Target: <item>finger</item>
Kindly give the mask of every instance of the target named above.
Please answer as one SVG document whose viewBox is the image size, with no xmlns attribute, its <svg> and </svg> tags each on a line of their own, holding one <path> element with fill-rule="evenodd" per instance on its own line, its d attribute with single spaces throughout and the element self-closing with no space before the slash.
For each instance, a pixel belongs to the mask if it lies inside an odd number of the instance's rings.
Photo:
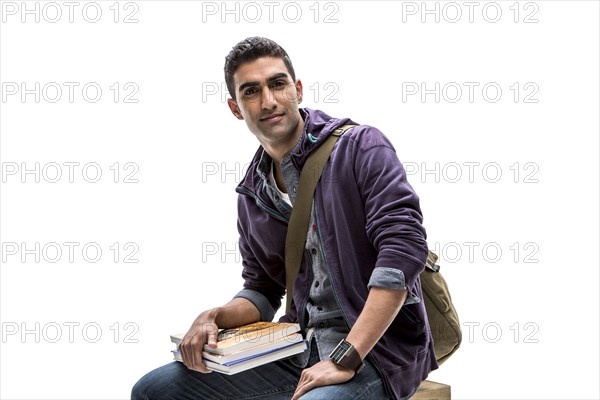
<svg viewBox="0 0 600 400">
<path fill-rule="evenodd" d="M 304 393 L 300 391 L 299 388 L 297 388 L 293 395 L 294 396 L 290 399 L 293 400 L 298 400 L 303 394 Z"/>
<path fill-rule="evenodd" d="M 316 387 L 313 375 L 311 373 L 311 368 L 302 371 L 301 376 L 294 394 L 295 398 L 299 398 L 314 387 Z"/>
<path fill-rule="evenodd" d="M 182 342 L 179 346 L 179 348 L 183 364 L 187 366 L 189 369 L 190 364 L 189 355 L 189 353 L 187 349 L 187 346 L 184 345 L 184 342 Z"/>
<path fill-rule="evenodd" d="M 205 373 L 211 373 L 212 371 L 213 370 L 209 370 L 203 362 L 203 360 L 200 355 L 200 359 L 199 357 L 198 359 L 196 353 L 194 353 L 194 357 L 191 369 L 198 372 Z"/>
<path fill-rule="evenodd" d="M 202 358 L 203 344 L 196 343 L 192 348 L 192 352 L 193 362 L 194 369 L 203 371 L 207 369 L 205 367 L 202 362 Z"/>
<path fill-rule="evenodd" d="M 186 345 L 187 360 L 188 364 L 185 365 L 190 369 L 199 372 L 205 373 L 209 372 L 205 365 L 203 364 L 202 359 L 203 341 L 198 339 L 199 338 L 195 337 Z"/>
<path fill-rule="evenodd" d="M 199 364 L 194 367 L 189 369 L 205 374 L 212 373 L 213 371 L 209 369 L 202 363 Z"/>
<path fill-rule="evenodd" d="M 214 325 L 208 328 L 207 329 L 207 343 L 209 347 L 216 348 L 217 344 L 218 328 Z"/>
<path fill-rule="evenodd" d="M 307 370 L 305 370 L 301 372 L 300 378 L 295 391 L 291 400 L 296 400 L 304 393 L 300 391 L 302 390 L 301 389 L 305 383 L 306 379 L 306 376 L 305 371 Z"/>
<path fill-rule="evenodd" d="M 314 381 L 308 381 L 303 384 L 298 386 L 292 398 L 292 400 L 296 400 L 312 389 L 317 386 Z"/>
<path fill-rule="evenodd" d="M 198 365 L 198 360 L 202 365 L 201 358 L 199 359 L 195 352 L 195 347 L 192 341 L 189 339 L 183 341 L 180 346 L 180 351 L 182 359 L 183 364 L 189 369 L 194 370 L 200 372 L 204 372 L 203 367 Z"/>
</svg>

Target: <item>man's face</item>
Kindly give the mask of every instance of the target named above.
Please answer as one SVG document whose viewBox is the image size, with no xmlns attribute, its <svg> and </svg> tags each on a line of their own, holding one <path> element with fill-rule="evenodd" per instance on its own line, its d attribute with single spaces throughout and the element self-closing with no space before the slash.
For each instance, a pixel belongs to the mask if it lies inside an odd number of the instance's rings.
<svg viewBox="0 0 600 400">
<path fill-rule="evenodd" d="M 250 62 L 242 64 L 234 74 L 234 85 L 237 100 L 229 99 L 228 104 L 233 114 L 239 119 L 245 120 L 250 131 L 256 135 L 260 143 L 268 146 L 289 145 L 294 138 L 299 129 L 302 129 L 301 118 L 298 108 L 302 98 L 302 85 L 300 81 L 293 81 L 282 59 L 274 57 L 262 57 Z"/>
</svg>

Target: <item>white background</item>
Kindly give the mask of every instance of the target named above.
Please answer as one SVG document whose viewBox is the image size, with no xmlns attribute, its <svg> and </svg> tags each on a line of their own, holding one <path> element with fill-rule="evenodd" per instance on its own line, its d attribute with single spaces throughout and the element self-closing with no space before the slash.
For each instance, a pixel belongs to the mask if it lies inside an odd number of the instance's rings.
<svg viewBox="0 0 600 400">
<path fill-rule="evenodd" d="M 169 334 L 186 330 L 199 311 L 227 302 L 241 287 L 239 256 L 234 254 L 237 240 L 235 186 L 258 144 L 243 124 L 231 115 L 224 100 L 223 59 L 234 44 L 247 36 L 262 35 L 278 41 L 290 55 L 306 91 L 303 105 L 379 127 L 392 140 L 421 199 L 430 246 L 437 249 L 463 325 L 463 347 L 429 379 L 451 384 L 454 399 L 598 399 L 598 293 L 599 5 L 596 1 L 478 2 L 471 11 L 463 2 L 323 2 L 227 4 L 227 15 L 221 2 L 156 1 L 76 3 L 71 23 L 65 3 L 27 2 L 26 7 L 39 13 L 24 14 L 22 2 L 4 2 L 0 29 L 1 131 L 1 323 L 0 397 L 6 399 L 126 399 L 139 376 L 171 360 Z M 421 82 L 430 91 L 439 82 L 438 103 L 433 92 L 421 98 Z M 65 82 L 75 82 L 72 103 Z M 71 263 L 66 242 L 76 242 Z M 34 171 L 38 162 L 40 173 L 21 174 L 24 167 Z M 92 86 L 85 99 L 81 88 L 90 82 Z M 95 84 L 103 94 L 93 103 Z M 91 184 L 98 168 L 103 175 Z M 424 6 L 438 14 L 423 14 Z M 103 251 L 95 263 L 95 248 Z M 22 88 L 34 91 L 21 97 Z M 472 100 L 466 82 L 474 88 Z"/>
</svg>

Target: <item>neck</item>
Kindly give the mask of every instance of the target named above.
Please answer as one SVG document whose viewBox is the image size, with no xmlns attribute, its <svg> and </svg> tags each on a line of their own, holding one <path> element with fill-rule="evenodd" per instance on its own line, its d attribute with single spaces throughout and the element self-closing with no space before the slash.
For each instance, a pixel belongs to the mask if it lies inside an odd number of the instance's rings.
<svg viewBox="0 0 600 400">
<path fill-rule="evenodd" d="M 281 192 L 286 193 L 288 192 L 285 183 L 279 162 L 277 162 L 273 161 L 274 175 L 275 180 L 278 188 Z"/>
<path fill-rule="evenodd" d="M 283 142 L 272 143 L 270 142 L 262 142 L 261 145 L 269 155 L 276 163 L 280 163 L 283 158 L 292 150 L 297 143 L 303 131 L 304 123 L 299 123 L 297 128 L 293 135 L 288 138 L 290 139 Z"/>
</svg>

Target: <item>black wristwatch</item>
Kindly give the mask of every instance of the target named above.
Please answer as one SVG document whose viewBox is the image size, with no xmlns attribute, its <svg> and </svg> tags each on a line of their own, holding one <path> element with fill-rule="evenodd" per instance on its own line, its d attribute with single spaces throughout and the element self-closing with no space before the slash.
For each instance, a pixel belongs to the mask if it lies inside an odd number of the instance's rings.
<svg viewBox="0 0 600 400">
<path fill-rule="evenodd" d="M 343 338 L 338 345 L 333 350 L 330 355 L 331 360 L 336 364 L 347 369 L 354 370 L 357 375 L 361 371 L 365 364 L 356 350 L 353 345 Z"/>
</svg>

